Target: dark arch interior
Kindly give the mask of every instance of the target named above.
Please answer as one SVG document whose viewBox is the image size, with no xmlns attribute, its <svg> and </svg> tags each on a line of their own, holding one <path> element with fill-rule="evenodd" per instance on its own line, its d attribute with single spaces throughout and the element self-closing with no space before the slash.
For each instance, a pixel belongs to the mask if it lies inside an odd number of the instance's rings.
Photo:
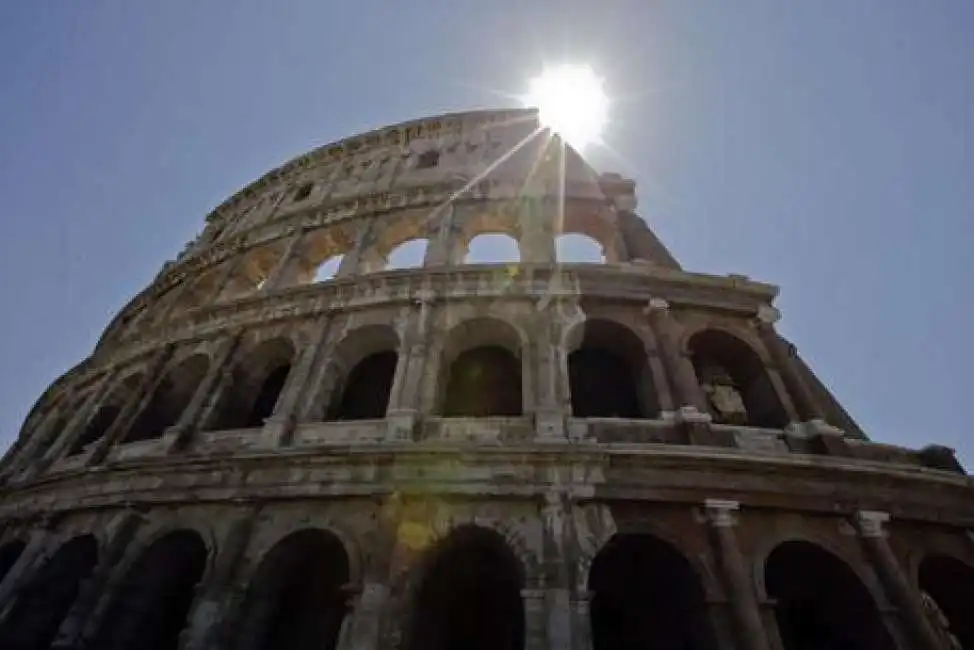
<svg viewBox="0 0 974 650">
<path fill-rule="evenodd" d="M 287 362 L 278 366 L 269 372 L 260 387 L 253 404 L 246 423 L 246 427 L 258 427 L 263 426 L 265 420 L 272 415 L 291 368 Z"/>
<path fill-rule="evenodd" d="M 385 419 L 398 359 L 397 352 L 388 350 L 369 355 L 360 361 L 349 374 L 338 399 L 334 402 L 328 419 L 333 420 Z"/>
<path fill-rule="evenodd" d="M 20 557 L 26 547 L 26 543 L 20 540 L 16 540 L 7 543 L 0 547 L 0 583 Z"/>
<path fill-rule="evenodd" d="M 158 385 L 148 403 L 136 419 L 126 439 L 130 441 L 143 440 L 161 437 L 169 427 L 176 424 L 206 373 L 209 365 L 208 359 L 202 355 L 194 355 L 169 372 Z"/>
<path fill-rule="evenodd" d="M 964 649 L 974 649 L 974 567 L 953 558 L 941 555 L 933 555 L 924 559 L 919 568 L 919 588 L 928 594 L 934 601 L 946 619 L 947 627 L 946 632 L 942 621 L 935 625 L 943 633 L 952 634 Z"/>
<path fill-rule="evenodd" d="M 69 452 L 70 455 L 81 453 L 85 447 L 93 443 L 101 438 L 118 417 L 120 413 L 120 408 L 113 404 L 100 406 L 81 434 L 73 444 Z"/>
<path fill-rule="evenodd" d="M 568 364 L 572 412 L 575 417 L 645 418 L 654 415 L 658 410 L 643 345 L 634 333 L 618 324 L 606 321 L 594 320 L 585 323 L 582 338 L 578 348 L 569 355 Z"/>
<path fill-rule="evenodd" d="M 524 645 L 524 615 L 521 592 L 523 582 L 518 561 L 503 539 L 495 532 L 473 526 L 466 526 L 456 530 L 439 546 L 432 550 L 433 555 L 416 593 L 407 646 L 409 650 L 521 650 Z"/>
<path fill-rule="evenodd" d="M 725 371 L 734 387 L 741 397 L 747 414 L 744 418 L 729 417 L 711 404 L 711 414 L 717 424 L 740 424 L 758 427 L 781 428 L 787 425 L 789 420 L 759 357 L 747 344 L 732 335 L 718 331 L 704 331 L 693 336 L 689 343 L 691 358 L 700 384 L 708 382 L 706 375 L 716 368 Z"/>
<path fill-rule="evenodd" d="M 97 543 L 93 536 L 86 535 L 72 539 L 59 548 L 29 580 L 18 595 L 12 611 L 8 614 L 0 630 L 0 647 L 21 650 L 46 650 L 55 638 L 61 624 L 77 596 L 81 581 L 88 577 L 96 565 L 98 553 Z"/>
<path fill-rule="evenodd" d="M 349 581 L 349 564 L 343 545 L 333 534 L 320 530 L 309 529 L 292 534 L 274 546 L 261 563 L 248 589 L 234 646 L 235 650 L 334 650 L 345 610 L 343 586 Z"/>
<path fill-rule="evenodd" d="M 205 544 L 196 531 L 180 530 L 168 534 L 153 543 L 127 572 L 115 596 L 92 646 L 101 650 L 175 650 L 194 596 L 194 588 L 201 578 L 206 565 L 207 551 Z"/>
<path fill-rule="evenodd" d="M 509 349 L 500 346 L 486 345 L 467 350 L 459 354 L 449 367 L 447 375 L 443 415 L 450 417 L 517 416 L 523 413 L 522 394 L 521 363 Z"/>
<path fill-rule="evenodd" d="M 715 638 L 708 619 L 703 589 L 695 572 L 683 555 L 666 543 L 651 535 L 627 534 L 614 536 L 597 555 L 590 570 L 589 585 L 592 596 L 590 612 L 594 650 L 711 650 L 716 648 Z"/>
<path fill-rule="evenodd" d="M 785 650 L 810 650 L 854 648 L 864 650 L 890 650 L 894 647 L 887 633 L 871 595 L 849 566 L 830 553 L 809 542 L 785 542 L 776 548 L 766 560 L 765 579 L 768 596 L 777 601 L 776 617 Z"/>
</svg>

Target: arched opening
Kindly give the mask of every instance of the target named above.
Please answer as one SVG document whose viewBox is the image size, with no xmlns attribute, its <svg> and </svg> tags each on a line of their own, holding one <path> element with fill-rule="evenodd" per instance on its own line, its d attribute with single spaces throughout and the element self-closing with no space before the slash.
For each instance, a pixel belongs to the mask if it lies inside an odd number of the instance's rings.
<svg viewBox="0 0 974 650">
<path fill-rule="evenodd" d="M 15 602 L 0 628 L 0 647 L 21 650 L 47 650 L 54 639 L 62 622 L 77 597 L 81 582 L 89 576 L 97 563 L 98 555 L 97 542 L 93 536 L 85 535 L 74 538 L 63 545 L 48 559 L 15 596 Z"/>
<path fill-rule="evenodd" d="M 0 584 L 20 557 L 26 547 L 26 543 L 20 540 L 16 540 L 7 543 L 0 547 Z"/>
<path fill-rule="evenodd" d="M 576 233 L 563 233 L 556 238 L 556 258 L 558 262 L 569 263 L 605 263 L 605 256 L 603 246 L 598 240 L 586 234 Z"/>
<path fill-rule="evenodd" d="M 963 562 L 945 555 L 929 555 L 920 563 L 918 580 L 926 610 L 933 626 L 943 639 L 947 648 L 974 649 L 974 586 L 974 568 Z"/>
<path fill-rule="evenodd" d="M 591 596 L 590 615 L 593 649 L 598 650 L 626 650 L 633 648 L 668 650 L 715 650 L 717 646 L 708 615 L 704 592 L 699 577 L 687 559 L 669 544 L 649 534 L 619 534 L 612 537 L 596 556 L 591 566 L 588 583 Z"/>
<path fill-rule="evenodd" d="M 438 378 L 437 404 L 439 412 L 448 417 L 520 416 L 523 412 L 521 345 L 521 338 L 517 330 L 507 322 L 492 318 L 475 318 L 457 325 L 447 335 L 441 357 L 441 366 Z"/>
<path fill-rule="evenodd" d="M 390 270 L 419 267 L 423 265 L 426 251 L 428 244 L 428 240 L 424 238 L 419 238 L 406 241 L 395 247 L 388 255 L 387 260 L 386 269 Z"/>
<path fill-rule="evenodd" d="M 152 543 L 128 571 L 114 596 L 91 647 L 101 650 L 176 650 L 194 595 L 195 588 L 202 576 L 207 562 L 207 548 L 198 533 L 188 530 L 179 530 L 170 533 Z"/>
<path fill-rule="evenodd" d="M 499 346 L 492 345 L 477 347 L 460 353 L 449 367 L 445 395 L 443 414 L 448 417 L 518 416 L 523 413 L 522 398 L 521 363 L 510 350 Z"/>
<path fill-rule="evenodd" d="M 292 534 L 276 544 L 263 559 L 248 588 L 241 611 L 240 622 L 233 648 L 237 650 L 334 650 L 342 620 L 346 612 L 344 587 L 350 579 L 348 558 L 342 543 L 332 534 L 323 530 L 307 529 Z"/>
<path fill-rule="evenodd" d="M 125 378 L 110 394 L 99 407 L 68 451 L 68 455 L 73 455 L 81 453 L 89 446 L 101 439 L 118 418 L 124 405 L 128 400 L 132 399 L 142 384 L 142 374 L 132 374 Z"/>
<path fill-rule="evenodd" d="M 689 350 L 698 380 L 707 398 L 710 413 L 716 423 L 771 428 L 782 428 L 788 424 L 788 416 L 777 395 L 760 358 L 748 345 L 736 337 L 721 331 L 707 330 L 695 334 L 689 341 Z"/>
<path fill-rule="evenodd" d="M 847 564 L 827 551 L 811 543 L 802 541 L 790 541 L 777 546 L 765 562 L 765 583 L 768 596 L 776 602 L 775 614 L 785 650 L 819 650 L 823 648 L 854 648 L 862 650 L 892 650 L 893 646 L 869 591 Z"/>
<path fill-rule="evenodd" d="M 469 241 L 463 263 L 470 264 L 499 263 L 518 263 L 521 257 L 518 241 L 509 235 L 498 233 L 488 233 L 475 236 Z"/>
<path fill-rule="evenodd" d="M 647 363 L 645 347 L 639 337 L 630 329 L 612 321 L 594 319 L 583 322 L 569 338 L 568 372 L 573 417 L 649 418 L 657 414 L 659 410 L 651 373 Z"/>
<path fill-rule="evenodd" d="M 126 438 L 127 442 L 157 438 L 162 436 L 168 428 L 176 424 L 209 369 L 209 360 L 205 355 L 197 354 L 188 358 L 167 373 L 157 386 L 150 400 L 136 419 Z"/>
<path fill-rule="evenodd" d="M 520 563 L 501 536 L 492 531 L 475 526 L 464 526 L 455 530 L 431 551 L 424 573 L 415 593 L 406 646 L 408 650 L 521 650 L 524 646 L 524 612 L 521 593 L 524 584 Z"/>
<path fill-rule="evenodd" d="M 231 388 L 222 394 L 205 428 L 211 430 L 226 430 L 263 427 L 265 420 L 272 415 L 289 374 L 295 349 L 289 340 L 281 337 L 265 341 L 246 353 L 233 370 Z"/>
<path fill-rule="evenodd" d="M 314 271 L 313 282 L 321 282 L 332 279 L 336 276 L 341 265 L 344 255 L 338 254 L 327 259 L 316 267 Z"/>
<path fill-rule="evenodd" d="M 349 374 L 338 397 L 333 403 L 328 419 L 333 420 L 356 420 L 385 418 L 399 355 L 390 349 L 368 355 L 357 364 Z"/>
</svg>

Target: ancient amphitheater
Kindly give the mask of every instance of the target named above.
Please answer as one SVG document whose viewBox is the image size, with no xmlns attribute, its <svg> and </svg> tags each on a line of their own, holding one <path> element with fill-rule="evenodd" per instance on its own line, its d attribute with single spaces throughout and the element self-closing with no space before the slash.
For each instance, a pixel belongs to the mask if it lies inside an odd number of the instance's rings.
<svg viewBox="0 0 974 650">
<path fill-rule="evenodd" d="M 124 650 L 630 650 L 974 649 L 974 487 L 949 448 L 911 450 L 870 441 L 774 327 L 776 287 L 736 275 L 716 276 L 685 272 L 637 214 L 634 183 L 616 174 L 597 174 L 575 153 L 539 129 L 532 111 L 492 111 L 444 115 L 383 128 L 314 150 L 266 174 L 212 211 L 201 234 L 116 316 L 90 356 L 52 384 L 35 405 L 0 468 L 0 648 Z M 483 265 L 467 258 L 480 236 L 509 236 L 517 259 Z M 563 254 L 572 236 L 595 242 L 603 260 L 575 264 Z M 401 264 L 400 245 L 416 253 L 413 266 Z"/>
</svg>

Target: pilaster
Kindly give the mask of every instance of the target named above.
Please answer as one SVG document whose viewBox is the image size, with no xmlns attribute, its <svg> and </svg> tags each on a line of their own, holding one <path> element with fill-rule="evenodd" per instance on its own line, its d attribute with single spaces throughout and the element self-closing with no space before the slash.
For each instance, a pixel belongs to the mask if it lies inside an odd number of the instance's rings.
<svg viewBox="0 0 974 650">
<path fill-rule="evenodd" d="M 690 407 L 701 413 L 708 413 L 707 403 L 697 377 L 692 362 L 680 349 L 678 339 L 678 325 L 671 314 L 669 302 L 660 298 L 653 298 L 643 310 L 648 318 L 657 342 L 661 361 L 665 370 L 675 405 L 679 408 Z"/>
<path fill-rule="evenodd" d="M 401 441 L 410 440 L 419 418 L 419 402 L 424 370 L 426 366 L 431 316 L 436 295 L 431 289 L 423 289 L 415 295 L 403 333 L 387 411 L 388 428 L 387 441 Z"/>
<path fill-rule="evenodd" d="M 65 448 L 69 448 L 82 433 L 99 405 L 103 402 L 112 386 L 113 377 L 110 373 L 106 373 L 81 407 L 70 420 L 66 426 L 64 431 L 47 452 L 37 463 L 34 469 L 35 474 L 42 473 L 54 462 L 62 456 Z"/>
<path fill-rule="evenodd" d="M 298 229 L 297 233 L 291 236 L 286 248 L 277 262 L 276 266 L 270 272 L 266 280 L 260 289 L 260 292 L 266 294 L 277 290 L 283 287 L 290 275 L 290 270 L 295 260 L 296 254 L 300 249 L 300 245 L 304 235 L 303 229 Z"/>
<path fill-rule="evenodd" d="M 277 439 L 280 446 L 290 445 L 297 419 L 304 414 L 309 396 L 314 394 L 312 376 L 316 368 L 324 366 L 322 361 L 325 355 L 331 324 L 331 315 L 326 312 L 316 322 L 316 336 L 308 346 L 304 348 L 296 363 L 292 366 L 273 413 L 265 425 L 265 430 L 270 430 Z"/>
</svg>

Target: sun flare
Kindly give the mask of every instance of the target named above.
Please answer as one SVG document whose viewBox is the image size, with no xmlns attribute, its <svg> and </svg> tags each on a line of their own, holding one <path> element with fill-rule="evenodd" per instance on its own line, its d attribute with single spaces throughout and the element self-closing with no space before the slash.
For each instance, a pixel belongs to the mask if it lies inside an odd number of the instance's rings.
<svg viewBox="0 0 974 650">
<path fill-rule="evenodd" d="M 529 91 L 523 100 L 526 106 L 538 108 L 541 125 L 551 129 L 579 151 L 589 144 L 599 142 L 607 117 L 609 103 L 603 87 L 603 80 L 597 76 L 589 65 L 566 65 L 543 69 L 541 74 L 530 81 Z"/>
</svg>

